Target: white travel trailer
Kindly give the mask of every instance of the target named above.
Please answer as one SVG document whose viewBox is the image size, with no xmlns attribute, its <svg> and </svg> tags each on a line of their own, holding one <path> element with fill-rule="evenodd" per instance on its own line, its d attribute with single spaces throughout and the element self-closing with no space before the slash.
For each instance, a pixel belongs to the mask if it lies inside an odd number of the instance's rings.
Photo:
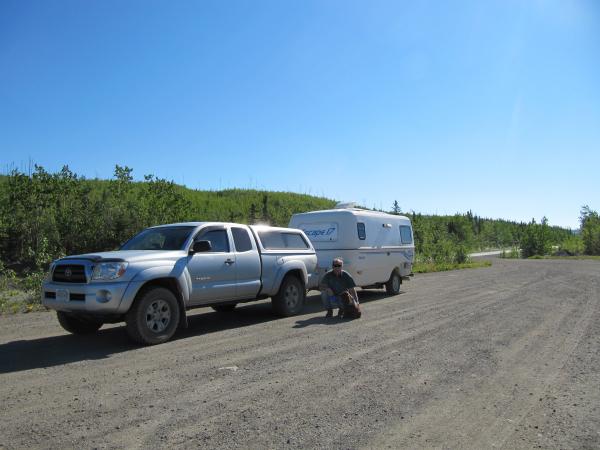
<svg viewBox="0 0 600 450">
<path fill-rule="evenodd" d="M 358 286 L 365 288 L 380 288 L 385 286 L 388 293 L 395 294 L 399 292 L 402 281 L 412 274 L 412 268 L 414 257 L 414 245 L 412 227 L 408 217 L 355 208 L 353 204 L 338 204 L 336 209 L 293 214 L 288 227 L 302 229 L 311 241 L 317 253 L 319 278 L 330 268 L 333 258 L 340 257 L 344 260 L 344 267 L 353 277 Z"/>
</svg>

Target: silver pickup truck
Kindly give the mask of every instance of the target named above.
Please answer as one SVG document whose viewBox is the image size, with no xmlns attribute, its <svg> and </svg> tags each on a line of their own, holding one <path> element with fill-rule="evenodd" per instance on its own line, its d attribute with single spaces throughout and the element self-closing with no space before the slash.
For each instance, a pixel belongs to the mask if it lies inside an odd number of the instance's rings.
<svg viewBox="0 0 600 450">
<path fill-rule="evenodd" d="M 316 270 L 317 260 L 314 248 L 304 233 L 298 229 L 243 225 L 232 223 L 190 222 L 150 227 L 128 241 L 117 251 L 93 253 L 66 257 L 53 262 L 42 286 L 42 304 L 57 311 L 58 321 L 64 329 L 72 333 L 80 334 L 96 332 L 103 324 L 125 321 L 128 334 L 136 341 L 145 344 L 156 344 L 169 340 L 178 328 L 187 326 L 186 310 L 196 307 L 210 306 L 218 312 L 232 311 L 236 304 L 271 297 L 274 310 L 280 315 L 287 316 L 299 313 L 303 307 L 306 291 L 317 286 Z"/>
</svg>

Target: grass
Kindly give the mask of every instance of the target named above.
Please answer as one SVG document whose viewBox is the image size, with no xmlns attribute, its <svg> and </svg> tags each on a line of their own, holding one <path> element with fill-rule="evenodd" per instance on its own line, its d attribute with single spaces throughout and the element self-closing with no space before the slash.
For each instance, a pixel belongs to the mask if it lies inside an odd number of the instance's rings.
<svg viewBox="0 0 600 450">
<path fill-rule="evenodd" d="M 14 289 L 7 289 L 0 292 L 0 315 L 20 313 L 26 313 L 34 311 L 41 311 L 47 309 L 40 303 L 39 292 L 26 292 Z"/>
<path fill-rule="evenodd" d="M 45 310 L 46 308 L 41 304 L 40 291 L 40 287 L 43 274 L 39 273 L 35 273 L 23 278 L 19 278 L 11 271 L 4 271 L 0 276 L 0 314 L 11 314 Z"/>
<path fill-rule="evenodd" d="M 485 260 L 483 261 L 479 261 L 463 263 L 416 263 L 413 267 L 413 273 L 424 273 L 445 271 L 461 269 L 469 269 L 476 268 L 489 267 L 493 264 L 489 261 Z"/>
<path fill-rule="evenodd" d="M 513 248 L 508 251 L 503 250 L 501 254 L 500 253 L 500 258 L 511 259 L 516 259 L 521 258 L 521 254 L 520 249 L 516 248 Z"/>
</svg>

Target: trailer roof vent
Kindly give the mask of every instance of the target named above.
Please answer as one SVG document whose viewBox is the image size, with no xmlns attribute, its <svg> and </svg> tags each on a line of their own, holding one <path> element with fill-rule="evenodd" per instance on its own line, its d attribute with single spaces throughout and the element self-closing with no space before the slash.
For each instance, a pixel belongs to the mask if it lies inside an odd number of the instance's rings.
<svg viewBox="0 0 600 450">
<path fill-rule="evenodd" d="M 340 202 L 336 204 L 335 209 L 344 209 L 357 208 L 357 203 L 355 202 Z"/>
</svg>

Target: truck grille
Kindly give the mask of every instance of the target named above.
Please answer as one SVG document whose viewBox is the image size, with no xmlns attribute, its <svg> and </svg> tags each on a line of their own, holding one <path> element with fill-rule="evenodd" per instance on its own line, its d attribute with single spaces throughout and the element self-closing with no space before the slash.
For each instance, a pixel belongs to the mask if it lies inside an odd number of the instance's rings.
<svg viewBox="0 0 600 450">
<path fill-rule="evenodd" d="M 85 267 L 82 265 L 58 265 L 54 268 L 53 277 L 53 281 L 57 282 L 76 283 L 86 283 Z"/>
</svg>

